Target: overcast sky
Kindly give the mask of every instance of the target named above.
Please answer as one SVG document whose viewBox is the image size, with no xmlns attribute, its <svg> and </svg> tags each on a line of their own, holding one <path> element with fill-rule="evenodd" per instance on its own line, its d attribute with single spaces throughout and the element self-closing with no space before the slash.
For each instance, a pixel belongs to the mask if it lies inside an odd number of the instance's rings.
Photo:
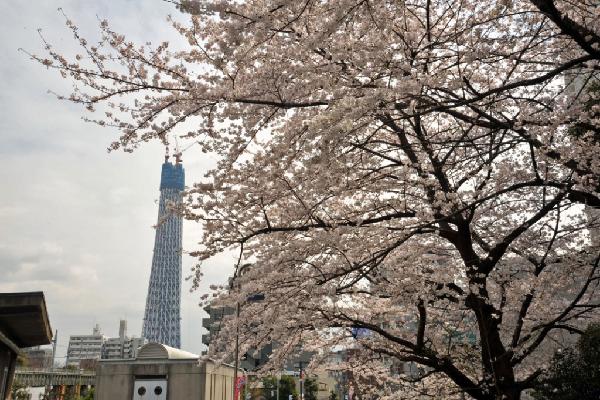
<svg viewBox="0 0 600 400">
<path fill-rule="evenodd" d="M 54 71 L 50 71 L 31 61 L 18 48 L 40 53 L 42 48 L 37 29 L 58 49 L 70 53 L 76 51 L 76 46 L 58 11 L 59 7 L 93 39 L 98 33 L 98 18 L 109 20 L 112 28 L 138 43 L 180 40 L 165 20 L 168 14 L 184 18 L 170 3 L 158 0 L 39 0 L 35 1 L 0 1 L 0 14 L 4 17 L 0 29 L 0 75 L 2 79 L 0 101 L 0 292 L 44 290 L 52 328 L 59 331 L 58 356 L 65 356 L 69 335 L 90 333 L 96 322 L 108 336 L 117 336 L 119 319 L 128 319 L 129 335 L 140 335 L 151 262 L 159 192 L 160 171 L 164 149 L 156 143 L 147 145 L 134 153 L 107 153 L 106 148 L 119 133 L 81 121 L 81 107 L 57 100 L 48 90 L 69 94 L 70 84 Z M 204 270 L 205 279 L 200 291 L 189 293 L 190 284 L 184 281 L 182 296 L 182 348 L 197 353 L 201 352 L 201 319 L 205 313 L 196 305 L 210 284 L 224 282 L 231 270 L 232 257 L 225 255 L 210 262 Z M 213 162 L 192 148 L 183 155 L 187 183 L 197 180 Z M 199 238 L 198 225 L 184 223 L 184 250 L 192 250 Z M 184 276 L 188 275 L 194 260 L 184 255 L 183 264 Z"/>
</svg>

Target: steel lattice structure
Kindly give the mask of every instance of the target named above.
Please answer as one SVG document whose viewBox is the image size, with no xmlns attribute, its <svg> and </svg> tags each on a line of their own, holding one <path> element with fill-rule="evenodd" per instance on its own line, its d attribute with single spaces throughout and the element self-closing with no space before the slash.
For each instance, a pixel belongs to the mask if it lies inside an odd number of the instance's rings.
<svg viewBox="0 0 600 400">
<path fill-rule="evenodd" d="M 142 335 L 150 341 L 164 344 L 176 348 L 180 348 L 180 308 L 182 257 L 182 217 L 169 209 L 170 204 L 179 204 L 182 200 L 182 193 L 185 183 L 185 174 L 179 158 L 174 165 L 166 159 L 162 167 L 159 208 L 151 273 L 148 289 Z"/>
</svg>

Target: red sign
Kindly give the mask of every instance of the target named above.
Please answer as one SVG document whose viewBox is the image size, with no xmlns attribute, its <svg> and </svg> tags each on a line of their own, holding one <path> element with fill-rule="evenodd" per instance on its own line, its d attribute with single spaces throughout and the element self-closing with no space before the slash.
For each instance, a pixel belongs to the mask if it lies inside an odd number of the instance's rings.
<svg viewBox="0 0 600 400">
<path fill-rule="evenodd" d="M 246 381 L 246 377 L 244 376 L 238 376 L 236 382 L 235 381 L 234 394 L 234 400 L 239 400 L 239 394 L 241 393 L 241 389 L 245 383 Z"/>
</svg>

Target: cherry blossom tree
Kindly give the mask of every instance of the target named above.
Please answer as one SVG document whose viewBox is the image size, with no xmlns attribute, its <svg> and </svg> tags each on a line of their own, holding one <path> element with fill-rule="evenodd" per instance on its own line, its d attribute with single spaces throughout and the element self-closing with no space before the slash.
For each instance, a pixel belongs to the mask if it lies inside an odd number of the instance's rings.
<svg viewBox="0 0 600 400">
<path fill-rule="evenodd" d="M 217 292 L 219 304 L 240 304 L 239 317 L 229 318 L 218 340 L 231 355 L 237 334 L 243 352 L 275 341 L 278 345 L 266 369 L 275 368 L 299 346 L 315 350 L 314 363 L 324 362 L 331 349 L 347 349 L 346 369 L 350 367 L 364 397 L 403 398 L 424 393 L 442 399 L 465 394 L 475 399 L 517 399 L 536 382 L 552 355 L 552 342 L 580 334 L 583 323 L 598 317 L 599 251 L 596 233 L 600 222 L 593 208 L 600 206 L 600 94 L 597 89 L 600 54 L 600 9 L 594 0 L 305 0 L 185 1 L 180 6 L 191 12 L 188 23 L 170 20 L 185 42 L 175 51 L 168 43 L 135 45 L 102 21 L 99 42 L 86 41 L 71 20 L 66 22 L 83 51 L 71 60 L 46 42 L 47 54 L 31 57 L 75 83 L 74 92 L 62 98 L 81 104 L 93 113 L 88 119 L 122 132 L 110 148 L 131 151 L 144 142 L 156 139 L 169 144 L 174 137 L 198 143 L 202 151 L 219 155 L 219 164 L 188 190 L 185 216 L 199 222 L 204 238 L 195 254 L 201 262 L 231 247 L 239 251 L 238 266 L 251 264 L 232 287 Z M 391 364 L 414 368 L 414 372 L 390 374 Z M 193 270 L 194 282 L 201 280 L 201 266 Z M 250 302 L 246 299 L 260 293 L 264 299 Z"/>
</svg>

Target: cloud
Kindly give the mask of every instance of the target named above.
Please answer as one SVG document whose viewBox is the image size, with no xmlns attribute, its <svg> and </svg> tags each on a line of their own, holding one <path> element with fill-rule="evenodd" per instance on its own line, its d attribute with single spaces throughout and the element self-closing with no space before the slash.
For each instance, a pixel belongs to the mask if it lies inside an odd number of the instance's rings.
<svg viewBox="0 0 600 400">
<path fill-rule="evenodd" d="M 62 246 L 56 243 L 48 242 L 34 243 L 16 248 L 4 245 L 0 245 L 0 263 L 3 267 L 2 284 L 6 285 L 31 287 L 42 286 L 52 283 L 66 291 L 86 285 L 92 285 L 99 281 L 98 275 L 100 258 L 89 254 L 77 252 L 68 255 Z"/>
</svg>

